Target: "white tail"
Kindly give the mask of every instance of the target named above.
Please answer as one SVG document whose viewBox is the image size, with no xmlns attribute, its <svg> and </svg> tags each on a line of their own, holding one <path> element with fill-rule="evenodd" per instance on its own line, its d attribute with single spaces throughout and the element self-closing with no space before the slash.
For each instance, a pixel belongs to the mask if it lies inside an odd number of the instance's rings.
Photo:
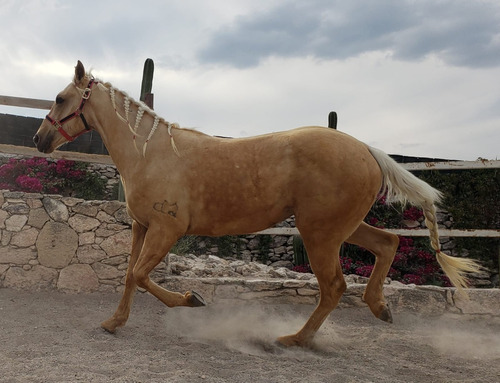
<svg viewBox="0 0 500 383">
<path fill-rule="evenodd" d="M 403 168 L 384 152 L 376 148 L 368 147 L 371 153 L 381 168 L 383 179 L 382 188 L 382 192 L 387 194 L 387 203 L 398 202 L 404 203 L 408 202 L 413 205 L 420 206 L 423 210 L 425 217 L 425 222 L 430 232 L 430 240 L 432 248 L 436 251 L 436 258 L 441 267 L 453 285 L 460 289 L 464 288 L 468 286 L 466 275 L 480 271 L 481 267 L 476 261 L 470 259 L 453 257 L 441 252 L 440 248 L 438 228 L 435 204 L 439 202 L 442 197 L 442 193 L 418 178 Z"/>
</svg>

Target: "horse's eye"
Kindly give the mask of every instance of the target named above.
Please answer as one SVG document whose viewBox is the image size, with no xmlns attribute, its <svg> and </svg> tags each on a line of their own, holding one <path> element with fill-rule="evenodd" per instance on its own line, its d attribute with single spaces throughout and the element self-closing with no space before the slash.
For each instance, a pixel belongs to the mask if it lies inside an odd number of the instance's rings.
<svg viewBox="0 0 500 383">
<path fill-rule="evenodd" d="M 65 101 L 64 100 L 61 96 L 57 96 L 56 99 L 56 104 L 61 104 Z"/>
</svg>

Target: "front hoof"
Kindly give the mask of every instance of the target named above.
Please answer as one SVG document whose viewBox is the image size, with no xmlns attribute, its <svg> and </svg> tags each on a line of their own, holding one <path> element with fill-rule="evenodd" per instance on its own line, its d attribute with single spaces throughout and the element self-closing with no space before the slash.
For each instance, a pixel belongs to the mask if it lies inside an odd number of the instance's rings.
<svg viewBox="0 0 500 383">
<path fill-rule="evenodd" d="M 205 301 L 201 295 L 194 291 L 191 291 L 190 294 L 189 299 L 190 307 L 199 307 L 206 306 L 206 302 Z"/>
</svg>

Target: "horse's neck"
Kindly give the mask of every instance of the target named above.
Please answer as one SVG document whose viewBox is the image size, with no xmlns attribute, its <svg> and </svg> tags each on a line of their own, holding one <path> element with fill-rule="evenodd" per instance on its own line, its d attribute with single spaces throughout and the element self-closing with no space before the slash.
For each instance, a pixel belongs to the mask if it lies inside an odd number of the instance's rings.
<svg viewBox="0 0 500 383">
<path fill-rule="evenodd" d="M 134 176 L 137 171 L 139 162 L 142 162 L 147 154 L 148 141 L 164 138 L 157 136 L 165 135 L 155 131 L 160 123 L 155 117 L 149 114 L 146 108 L 143 108 L 123 93 L 115 89 L 110 88 L 102 91 L 98 100 L 99 110 L 97 112 L 99 123 L 96 128 L 99 132 L 108 151 L 122 177 L 126 178 Z M 170 153 L 163 153 L 164 157 Z"/>
</svg>

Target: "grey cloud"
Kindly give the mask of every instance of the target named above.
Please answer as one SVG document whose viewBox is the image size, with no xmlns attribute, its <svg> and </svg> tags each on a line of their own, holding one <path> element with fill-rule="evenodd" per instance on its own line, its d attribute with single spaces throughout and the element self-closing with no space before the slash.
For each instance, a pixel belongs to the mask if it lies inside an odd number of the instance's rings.
<svg viewBox="0 0 500 383">
<path fill-rule="evenodd" d="M 342 60 L 366 52 L 381 50 L 391 51 L 396 58 L 403 60 L 418 60 L 434 53 L 450 65 L 473 67 L 490 67 L 500 65 L 500 4 L 492 1 L 466 1 L 462 0 L 424 1 L 397 0 L 373 1 L 352 0 L 348 1 L 310 0 L 306 2 L 287 1 L 267 11 L 238 17 L 232 25 L 224 26 L 215 32 L 205 48 L 199 52 L 198 58 L 205 62 L 228 64 L 237 67 L 248 67 L 257 65 L 261 60 L 271 56 L 290 57 L 313 56 L 318 58 Z"/>
</svg>

